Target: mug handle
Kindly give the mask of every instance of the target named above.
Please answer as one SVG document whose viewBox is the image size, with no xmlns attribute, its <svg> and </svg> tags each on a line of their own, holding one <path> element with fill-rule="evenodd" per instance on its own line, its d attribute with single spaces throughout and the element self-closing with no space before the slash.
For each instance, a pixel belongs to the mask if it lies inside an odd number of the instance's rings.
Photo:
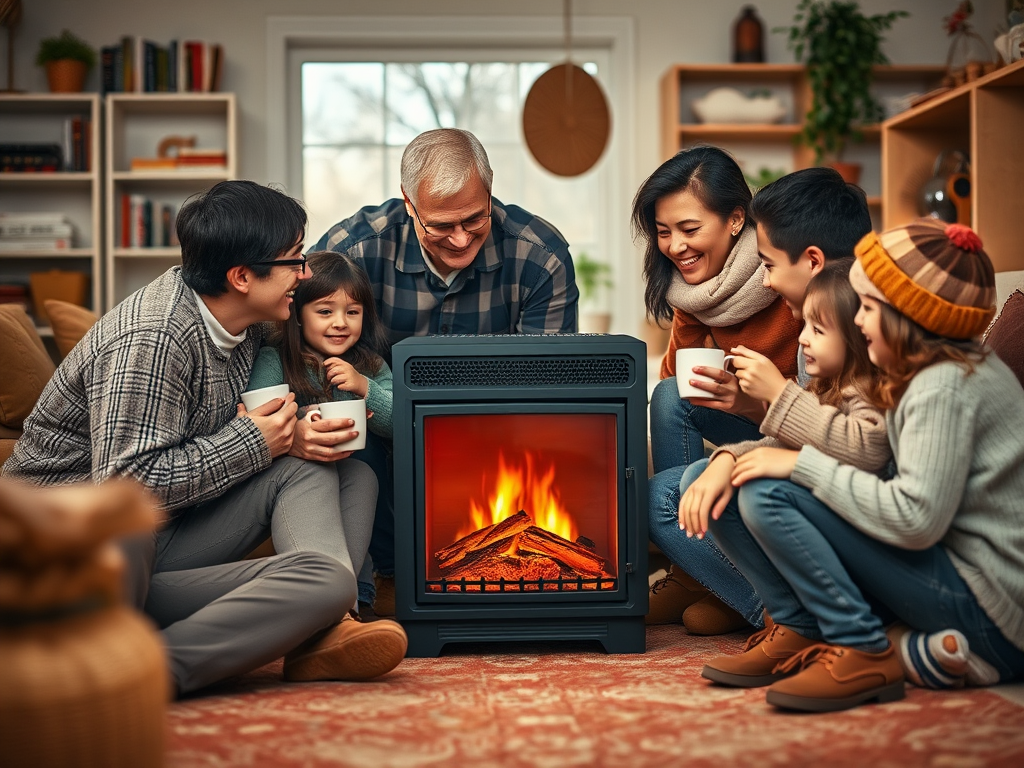
<svg viewBox="0 0 1024 768">
<path fill-rule="evenodd" d="M 319 409 L 312 408 L 307 411 L 304 417 L 306 420 L 312 423 L 321 419 L 322 417 Z"/>
<path fill-rule="evenodd" d="M 725 355 L 723 362 L 723 370 L 729 371 L 729 366 L 731 362 L 735 359 L 736 355 Z"/>
</svg>

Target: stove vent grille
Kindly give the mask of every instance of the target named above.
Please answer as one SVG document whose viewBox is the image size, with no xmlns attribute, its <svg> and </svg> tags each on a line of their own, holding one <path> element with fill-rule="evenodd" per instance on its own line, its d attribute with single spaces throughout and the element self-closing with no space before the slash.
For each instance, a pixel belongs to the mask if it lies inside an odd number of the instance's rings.
<svg viewBox="0 0 1024 768">
<path fill-rule="evenodd" d="M 598 385 L 631 385 L 634 375 L 634 362 L 631 356 L 600 356 L 514 357 L 483 357 L 415 358 L 408 361 L 406 369 L 406 380 L 409 386 L 422 388 L 471 387 L 536 387 Z"/>
</svg>

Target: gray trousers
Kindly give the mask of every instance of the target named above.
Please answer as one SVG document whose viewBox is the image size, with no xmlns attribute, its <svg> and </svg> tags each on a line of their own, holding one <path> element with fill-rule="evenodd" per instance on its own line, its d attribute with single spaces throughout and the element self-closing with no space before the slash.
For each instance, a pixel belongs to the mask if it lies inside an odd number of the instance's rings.
<svg viewBox="0 0 1024 768">
<path fill-rule="evenodd" d="M 351 458 L 332 464 L 320 464 L 282 456 L 267 469 L 235 487 L 220 498 L 176 512 L 154 536 L 125 544 L 127 596 L 158 623 L 167 649 L 171 674 L 179 693 L 188 693 L 235 674 L 240 674 L 281 657 L 316 632 L 337 623 L 356 602 L 356 576 L 368 549 L 378 489 L 373 472 L 363 463 Z M 277 555 L 259 560 L 240 561 L 270 533 Z"/>
</svg>

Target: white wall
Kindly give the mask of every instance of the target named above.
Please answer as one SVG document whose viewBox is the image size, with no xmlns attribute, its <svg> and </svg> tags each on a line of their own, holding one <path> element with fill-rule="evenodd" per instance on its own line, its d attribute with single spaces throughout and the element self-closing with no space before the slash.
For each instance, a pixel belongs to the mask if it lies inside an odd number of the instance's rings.
<svg viewBox="0 0 1024 768">
<path fill-rule="evenodd" d="M 239 175 L 264 183 L 277 180 L 267 179 L 265 43 L 268 16 L 364 16 L 370 13 L 391 17 L 400 15 L 475 16 L 550 16 L 553 28 L 562 29 L 562 4 L 556 0 L 517 0 L 513 3 L 490 0 L 375 0 L 373 4 L 360 0 L 206 0 L 23 0 L 23 20 L 15 32 L 15 88 L 33 91 L 46 91 L 45 73 L 33 63 L 39 39 L 67 27 L 97 47 L 114 43 L 124 34 L 141 35 L 165 44 L 170 39 L 202 38 L 223 44 L 226 57 L 222 89 L 238 94 L 241 142 Z M 728 62 L 731 26 L 746 0 L 574 0 L 573 16 L 632 16 L 635 35 L 634 149 L 623 175 L 632 191 L 659 162 L 658 80 L 670 63 Z M 956 0 L 860 0 L 866 13 L 886 12 L 897 6 L 911 12 L 910 18 L 898 21 L 888 37 L 885 49 L 893 63 L 944 63 L 949 43 L 941 19 L 956 8 Z M 792 62 L 783 34 L 771 34 L 771 28 L 791 23 L 797 0 L 755 0 L 766 29 L 767 55 L 770 62 Z M 990 41 L 997 23 L 1005 20 L 1005 0 L 975 0 L 975 28 Z M 6 33 L 0 31 L 0 84 L 6 84 Z M 99 74 L 93 71 L 86 89 L 98 90 Z"/>
</svg>

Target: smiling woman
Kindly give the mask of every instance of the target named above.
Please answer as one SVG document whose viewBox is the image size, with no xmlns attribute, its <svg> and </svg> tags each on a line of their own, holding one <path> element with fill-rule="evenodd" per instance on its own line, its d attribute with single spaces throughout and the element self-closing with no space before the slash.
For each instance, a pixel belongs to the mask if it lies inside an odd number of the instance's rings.
<svg viewBox="0 0 1024 768">
<path fill-rule="evenodd" d="M 645 299 L 648 315 L 658 320 L 672 318 L 672 336 L 650 404 L 651 446 L 655 476 L 650 483 L 649 514 L 651 538 L 672 560 L 675 570 L 651 589 L 651 615 L 683 622 L 693 634 L 718 634 L 760 622 L 760 604 L 755 594 L 711 541 L 687 537 L 680 532 L 677 517 L 680 482 L 686 468 L 704 456 L 705 440 L 717 445 L 757 439 L 764 406 L 741 393 L 736 375 L 716 367 L 696 366 L 691 370 L 675 370 L 675 350 L 694 347 L 718 347 L 728 352 L 741 345 L 765 356 L 786 377 L 795 376 L 799 325 L 782 298 L 767 286 L 759 259 L 756 230 L 748 215 L 751 195 L 741 170 L 731 155 L 716 147 L 701 146 L 682 151 L 661 165 L 641 186 L 634 201 L 632 219 L 635 232 L 645 242 Z M 682 376 L 705 396 L 692 400 L 680 398 L 675 376 Z"/>
</svg>

